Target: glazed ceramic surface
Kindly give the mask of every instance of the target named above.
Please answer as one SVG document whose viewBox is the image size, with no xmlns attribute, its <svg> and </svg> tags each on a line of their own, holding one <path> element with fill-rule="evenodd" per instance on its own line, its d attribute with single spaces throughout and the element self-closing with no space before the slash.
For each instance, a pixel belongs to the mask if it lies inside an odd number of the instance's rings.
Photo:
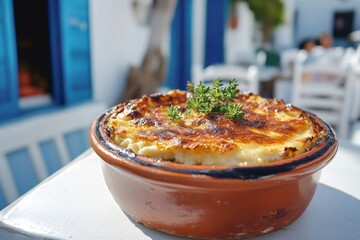
<svg viewBox="0 0 360 240">
<path fill-rule="evenodd" d="M 103 159 L 102 168 L 107 185 L 114 198 L 123 211 L 140 223 L 155 229 L 176 235 L 207 239 L 238 239 L 266 234 L 281 229 L 297 219 L 303 213 L 313 197 L 320 175 L 320 171 L 333 157 L 337 150 L 338 142 L 333 130 L 319 119 L 315 120 L 329 132 L 328 137 L 321 142 L 318 146 L 308 152 L 297 157 L 253 167 L 217 167 L 193 166 L 161 161 L 137 155 L 127 150 L 116 146 L 107 136 L 103 128 L 103 123 L 106 118 L 106 113 L 94 121 L 90 134 L 91 144 L 97 154 Z"/>
</svg>

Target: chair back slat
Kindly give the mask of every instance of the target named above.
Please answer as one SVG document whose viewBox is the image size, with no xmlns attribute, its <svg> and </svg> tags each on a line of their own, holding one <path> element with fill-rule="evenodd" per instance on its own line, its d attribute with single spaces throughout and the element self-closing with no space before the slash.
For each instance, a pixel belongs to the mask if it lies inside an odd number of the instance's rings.
<svg viewBox="0 0 360 240">
<path fill-rule="evenodd" d="M 341 109 L 343 106 L 343 105 L 340 101 L 336 99 L 324 98 L 324 99 L 313 97 L 314 98 L 309 97 L 307 98 L 302 100 L 302 104 L 301 102 L 302 107 L 312 109 L 320 109 L 336 111 L 341 111 Z"/>
<path fill-rule="evenodd" d="M 39 181 L 41 181 L 43 180 L 49 175 L 47 170 L 45 162 L 43 158 L 40 150 L 38 145 L 34 143 L 32 143 L 28 146 L 32 163 L 35 169 L 35 172 L 37 176 Z"/>
<path fill-rule="evenodd" d="M 66 136 L 75 132 L 88 132 L 92 121 L 99 114 L 105 110 L 105 105 L 98 103 L 88 103 L 47 113 L 23 119 L 16 120 L 13 122 L 0 126 L 0 188 L 8 204 L 18 198 L 20 193 L 24 192 L 49 176 L 49 165 L 54 170 L 69 163 L 71 159 L 69 150 L 70 146 L 74 150 L 74 142 L 71 146 L 67 143 Z M 48 163 L 53 160 L 45 159 L 43 150 L 47 152 L 47 158 L 49 158 L 49 148 L 42 149 L 41 145 L 47 142 L 53 142 L 53 146 L 56 148 L 53 154 L 57 156 L 56 165 Z M 17 171 L 19 164 L 10 164 L 24 161 L 30 163 L 33 170 Z M 88 142 L 87 135 L 83 134 L 81 138 L 82 143 L 78 143 L 81 149 L 87 146 L 86 142 Z M 14 153 L 22 152 L 27 152 L 26 159 Z M 29 172 L 29 176 L 21 176 L 22 181 L 18 181 L 19 176 L 13 174 L 23 174 Z M 28 182 L 27 186 L 16 186 Z M 10 155 L 14 157 L 11 160 Z"/>
<path fill-rule="evenodd" d="M 19 196 L 17 188 L 9 166 L 5 158 L 4 154 L 0 154 L 0 185 L 3 191 L 5 198 L 5 199 L 9 204 L 13 201 Z"/>
<path fill-rule="evenodd" d="M 54 139 L 55 139 L 55 143 L 59 153 L 61 162 L 64 166 L 65 165 L 71 161 L 70 156 L 66 147 L 66 145 L 63 138 L 62 137 L 57 135 Z"/>
<path fill-rule="evenodd" d="M 334 85 L 330 83 L 325 84 L 321 83 L 319 84 L 315 83 L 311 83 L 309 84 L 305 84 L 298 86 L 299 90 L 305 95 L 309 96 L 314 95 L 327 96 L 333 98 L 342 98 L 344 95 L 344 88 L 343 90 L 341 86 L 338 86 L 338 84 Z"/>
</svg>

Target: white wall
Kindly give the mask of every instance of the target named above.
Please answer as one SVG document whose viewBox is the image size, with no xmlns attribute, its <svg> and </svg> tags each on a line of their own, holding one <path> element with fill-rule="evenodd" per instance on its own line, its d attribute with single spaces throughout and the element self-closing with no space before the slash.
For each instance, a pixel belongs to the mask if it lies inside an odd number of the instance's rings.
<svg viewBox="0 0 360 240">
<path fill-rule="evenodd" d="M 285 20 L 284 24 L 283 24 L 276 29 L 274 33 L 274 45 L 275 49 L 281 50 L 289 48 L 295 47 L 294 40 L 294 28 L 293 30 L 294 24 L 294 16 L 295 0 L 283 0 L 283 2 L 285 6 L 285 17 L 284 15 Z"/>
<path fill-rule="evenodd" d="M 295 38 L 296 42 L 298 43 L 305 38 L 310 37 L 318 37 L 320 33 L 325 32 L 332 33 L 333 15 L 335 11 L 345 11 L 354 10 L 355 14 L 354 21 L 353 30 L 360 29 L 360 4 L 358 0 L 295 0 L 295 8 L 298 12 L 298 20 Z"/>
<path fill-rule="evenodd" d="M 204 49 L 205 43 L 206 13 L 206 0 L 197 0 L 192 2 L 193 6 L 192 19 L 192 62 L 193 66 L 195 65 L 199 66 L 203 69 L 204 63 Z"/>
<path fill-rule="evenodd" d="M 124 90 L 128 70 L 131 65 L 139 65 L 145 52 L 149 36 L 149 27 L 143 26 L 136 22 L 131 7 L 132 0 L 90 0 L 91 48 L 92 60 L 93 95 L 95 101 L 100 101 L 109 106 L 116 105 L 121 97 Z"/>
<path fill-rule="evenodd" d="M 255 31 L 255 23 L 254 16 L 247 3 L 243 2 L 237 2 L 235 6 L 237 17 L 237 27 L 234 29 L 226 28 L 225 35 L 225 62 L 235 64 L 239 62 L 243 62 L 252 61 L 254 56 L 255 58 L 254 52 L 256 45 L 254 41 Z"/>
</svg>

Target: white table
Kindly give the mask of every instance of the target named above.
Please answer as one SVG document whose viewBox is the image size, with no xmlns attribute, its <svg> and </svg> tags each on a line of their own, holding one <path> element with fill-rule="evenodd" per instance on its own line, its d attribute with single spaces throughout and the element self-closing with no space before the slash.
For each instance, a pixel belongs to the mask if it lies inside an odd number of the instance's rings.
<svg viewBox="0 0 360 240">
<path fill-rule="evenodd" d="M 105 240 L 110 239 L 123 240 L 135 240 L 152 239 L 156 240 L 171 239 L 184 239 L 158 232 L 138 224 L 128 218 L 117 205 L 112 198 L 105 185 L 101 171 L 99 158 L 90 150 L 89 150 L 77 159 L 5 209 L 0 214 L 0 240 L 35 239 L 64 239 Z M 282 230 L 256 239 L 279 239 L 306 240 L 337 239 L 356 240 L 360 239 L 360 148 L 345 142 L 341 142 L 339 151 L 334 160 L 327 166 L 323 170 L 322 178 L 312 202 L 302 217 Z"/>
<path fill-rule="evenodd" d="M 263 67 L 259 67 L 259 81 L 262 82 L 267 82 L 272 81 L 276 79 L 280 73 L 280 72 L 279 68 L 270 66 L 261 66 Z"/>
</svg>

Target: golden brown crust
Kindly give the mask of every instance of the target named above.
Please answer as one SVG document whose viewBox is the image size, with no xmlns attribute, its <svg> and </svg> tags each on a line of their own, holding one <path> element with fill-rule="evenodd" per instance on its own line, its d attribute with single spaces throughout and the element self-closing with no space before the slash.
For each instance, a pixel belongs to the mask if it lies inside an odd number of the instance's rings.
<svg viewBox="0 0 360 240">
<path fill-rule="evenodd" d="M 175 105 L 180 106 L 182 111 L 186 110 L 187 93 L 179 90 L 175 90 L 161 96 L 161 94 L 146 96 L 118 105 L 111 114 L 109 118 L 116 120 L 119 114 L 124 114 L 133 127 L 131 130 L 120 125 L 116 125 L 116 121 L 111 122 L 108 126 L 108 133 L 111 139 L 127 136 L 128 130 L 132 134 L 132 138 L 146 142 L 150 142 L 155 143 L 161 149 L 177 147 L 189 150 L 204 149 L 208 149 L 215 152 L 228 152 L 238 148 L 238 143 L 245 144 L 252 144 L 266 146 L 283 144 L 283 158 L 295 156 L 299 150 L 294 147 L 288 147 L 287 144 L 293 140 L 299 141 L 297 136 L 310 131 L 311 135 L 302 139 L 304 148 L 309 148 L 315 144 L 322 130 L 312 119 L 307 113 L 280 100 L 272 99 L 265 99 L 253 94 L 238 94 L 234 102 L 243 104 L 244 117 L 238 120 L 231 120 L 219 115 L 212 115 L 208 116 L 194 115 L 188 117 L 188 118 L 172 121 L 166 116 L 166 111 L 170 105 Z"/>
</svg>

